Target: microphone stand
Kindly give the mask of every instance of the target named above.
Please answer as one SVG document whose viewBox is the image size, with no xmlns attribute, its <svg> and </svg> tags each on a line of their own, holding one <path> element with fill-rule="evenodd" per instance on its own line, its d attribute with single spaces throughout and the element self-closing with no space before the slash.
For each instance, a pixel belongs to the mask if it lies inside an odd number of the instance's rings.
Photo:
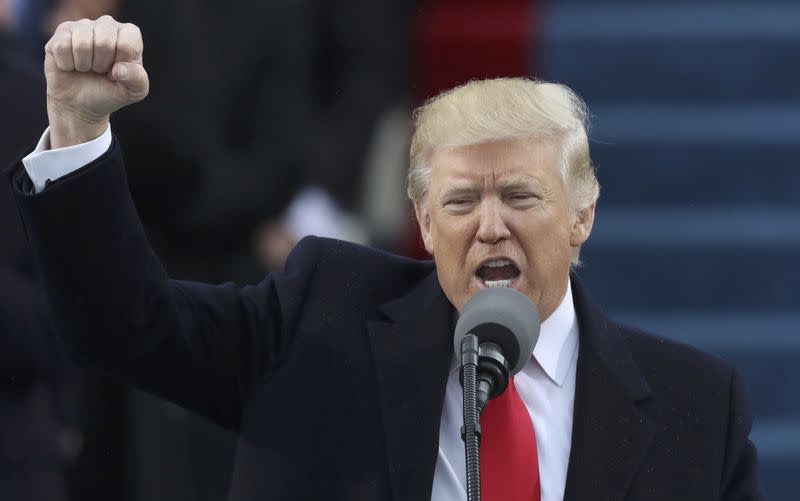
<svg viewBox="0 0 800 501">
<path fill-rule="evenodd" d="M 481 432 L 477 399 L 477 369 L 479 358 L 479 349 L 478 338 L 473 334 L 468 334 L 462 339 L 461 350 L 461 373 L 463 392 L 463 417 L 464 423 L 461 429 L 462 440 L 465 444 L 466 472 L 466 488 L 468 501 L 480 501 L 481 497 L 480 464 L 480 450 Z"/>
<path fill-rule="evenodd" d="M 480 448 L 481 436 L 480 415 L 490 399 L 495 398 L 504 392 L 508 383 L 509 374 L 508 363 L 499 346 L 492 342 L 479 343 L 477 335 L 469 333 L 461 341 L 461 381 L 463 389 L 463 425 L 461 429 L 461 437 L 465 444 L 467 501 L 481 501 L 480 461 Z"/>
</svg>

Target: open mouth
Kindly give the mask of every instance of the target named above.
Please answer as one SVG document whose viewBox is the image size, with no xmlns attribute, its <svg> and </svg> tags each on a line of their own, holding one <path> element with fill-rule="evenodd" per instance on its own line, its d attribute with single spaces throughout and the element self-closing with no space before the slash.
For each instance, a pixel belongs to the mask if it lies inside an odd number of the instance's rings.
<svg viewBox="0 0 800 501">
<path fill-rule="evenodd" d="M 479 281 L 486 287 L 512 287 L 521 273 L 518 267 L 510 259 L 501 258 L 499 259 L 491 260 L 484 263 L 478 268 L 475 274 Z"/>
</svg>

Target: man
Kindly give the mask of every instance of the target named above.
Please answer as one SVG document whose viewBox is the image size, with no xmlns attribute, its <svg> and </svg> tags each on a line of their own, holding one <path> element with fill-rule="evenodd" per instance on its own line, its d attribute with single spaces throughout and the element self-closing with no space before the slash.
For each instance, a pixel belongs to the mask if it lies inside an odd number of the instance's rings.
<svg viewBox="0 0 800 501">
<path fill-rule="evenodd" d="M 593 303 L 570 269 L 591 232 L 598 189 L 589 157 L 583 103 L 564 86 L 518 79 L 473 82 L 436 98 L 419 110 L 411 152 L 409 188 L 426 247 L 436 264 L 417 262 L 342 242 L 309 237 L 298 245 L 282 273 L 272 274 L 257 286 L 211 285 L 169 280 L 148 245 L 126 187 L 120 146 L 111 136 L 108 119 L 111 112 L 144 98 L 149 90 L 138 29 L 106 17 L 61 25 L 46 47 L 49 128 L 33 153 L 8 172 L 38 264 L 53 317 L 78 359 L 116 372 L 134 384 L 238 430 L 243 439 L 234 476 L 232 499 L 464 499 L 463 451 L 459 435 L 461 394 L 452 349 L 452 327 L 457 313 L 478 289 L 497 286 L 517 288 L 535 303 L 544 322 L 533 356 L 505 394 L 487 406 L 484 443 L 504 443 L 499 454 L 485 454 L 485 499 L 559 499 L 738 500 L 761 499 L 750 431 L 749 403 L 734 369 L 701 352 L 612 323 Z"/>
</svg>

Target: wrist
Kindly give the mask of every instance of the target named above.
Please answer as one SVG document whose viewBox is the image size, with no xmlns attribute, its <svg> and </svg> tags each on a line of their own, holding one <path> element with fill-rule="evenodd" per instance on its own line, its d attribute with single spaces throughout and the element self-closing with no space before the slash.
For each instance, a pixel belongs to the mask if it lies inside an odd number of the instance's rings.
<svg viewBox="0 0 800 501">
<path fill-rule="evenodd" d="M 56 149 L 81 144 L 95 139 L 102 135 L 109 126 L 109 116 L 95 117 L 67 109 L 54 102 L 48 96 L 47 108 L 50 130 L 50 149 Z"/>
</svg>

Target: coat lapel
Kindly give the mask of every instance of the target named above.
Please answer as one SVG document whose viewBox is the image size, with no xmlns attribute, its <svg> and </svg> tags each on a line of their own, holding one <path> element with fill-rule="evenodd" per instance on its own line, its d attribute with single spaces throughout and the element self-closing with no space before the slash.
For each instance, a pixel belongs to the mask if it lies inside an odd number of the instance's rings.
<svg viewBox="0 0 800 501">
<path fill-rule="evenodd" d="M 601 500 L 623 500 L 653 437 L 656 428 L 643 411 L 642 406 L 650 397 L 650 389 L 634 362 L 617 329 L 591 300 L 578 280 L 573 276 L 573 293 L 581 334 L 577 373 L 572 442 L 565 496 L 566 501 Z"/>
<path fill-rule="evenodd" d="M 381 306 L 380 310 L 386 317 L 386 321 L 368 321 L 367 326 L 370 343 L 374 359 L 387 448 L 389 474 L 395 501 L 429 500 L 438 450 L 439 427 L 448 372 L 453 354 L 452 337 L 454 310 L 440 288 L 435 270 L 407 295 Z"/>
<path fill-rule="evenodd" d="M 448 370 L 453 356 L 452 335 L 455 311 L 442 292 L 434 271 L 409 293 L 379 307 L 386 319 L 367 321 L 367 328 L 374 361 L 384 427 L 389 475 L 395 501 L 429 500 L 438 449 L 438 435 Z M 641 408 L 650 397 L 650 389 L 634 362 L 617 329 L 591 300 L 578 279 L 572 276 L 573 294 L 581 332 L 576 388 L 572 443 L 564 500 L 571 501 L 624 499 L 639 466 L 653 438 L 655 427 Z"/>
</svg>

